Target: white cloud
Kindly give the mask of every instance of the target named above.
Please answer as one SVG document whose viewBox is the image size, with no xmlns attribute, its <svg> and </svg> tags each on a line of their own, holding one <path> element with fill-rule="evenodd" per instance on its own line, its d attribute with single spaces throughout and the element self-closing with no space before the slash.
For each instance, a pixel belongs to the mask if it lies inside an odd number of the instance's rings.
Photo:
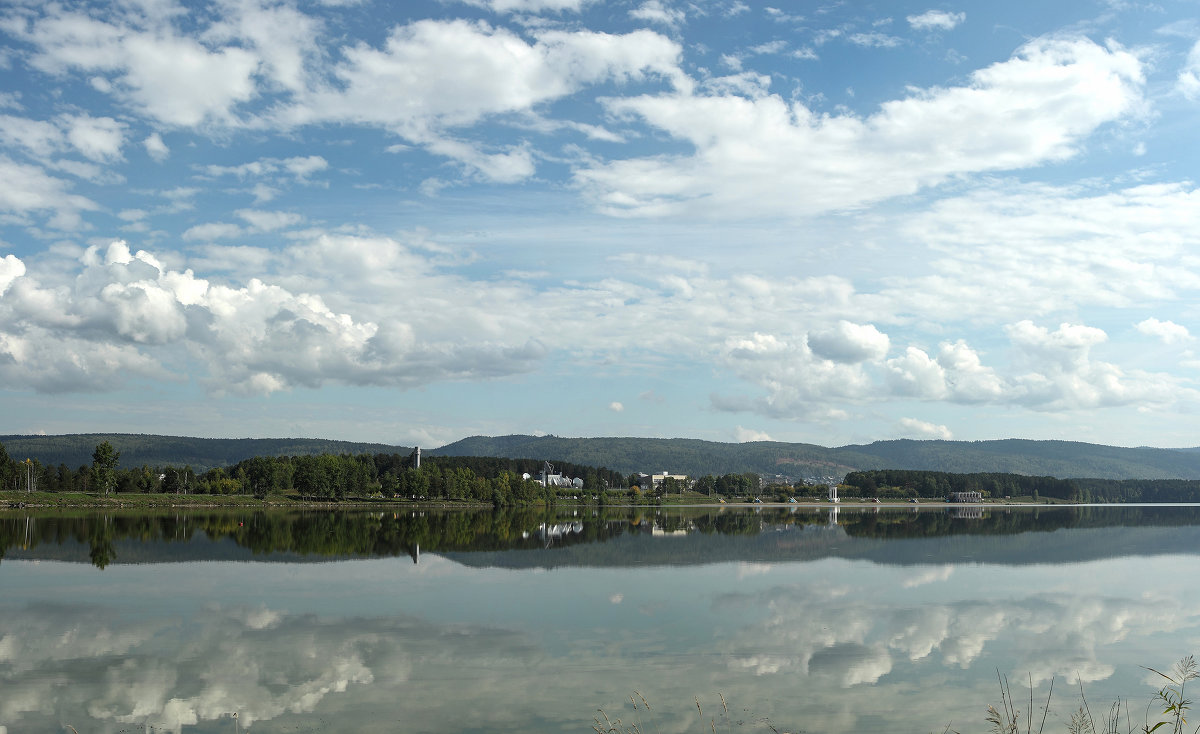
<svg viewBox="0 0 1200 734">
<path fill-rule="evenodd" d="M 951 30 L 965 21 L 966 14 L 962 12 L 950 12 L 938 10 L 929 10 L 918 15 L 911 15 L 906 18 L 911 27 L 917 30 Z"/>
<path fill-rule="evenodd" d="M 231 223 L 213 222 L 193 226 L 184 231 L 181 236 L 184 241 L 213 241 L 238 237 L 246 233 L 241 226 Z"/>
<path fill-rule="evenodd" d="M 736 442 L 741 443 L 761 441 L 773 441 L 772 437 L 767 432 L 742 427 L 738 425 L 735 430 L 734 437 Z"/>
<path fill-rule="evenodd" d="M 250 51 L 234 46 L 212 49 L 192 38 L 179 35 L 151 19 L 134 19 L 131 25 L 107 23 L 80 13 L 63 12 L 54 5 L 47 10 L 60 12 L 33 20 L 23 35 L 37 50 L 31 61 L 38 68 L 54 75 L 73 70 L 96 74 L 93 86 L 131 102 L 146 114 L 166 125 L 195 126 L 208 122 L 227 123 L 233 122 L 235 105 L 253 99 L 257 92 L 253 77 L 260 61 Z"/>
<path fill-rule="evenodd" d="M 829 404 L 844 401 L 856 402 L 869 398 L 873 393 L 870 377 L 861 364 L 832 361 L 815 355 L 803 338 L 797 340 L 755 333 L 751 338 L 728 338 L 720 362 L 741 379 L 764 388 L 766 395 L 760 398 L 713 396 L 712 405 L 719 410 L 750 411 L 776 418 L 800 419 Z"/>
<path fill-rule="evenodd" d="M 479 22 L 422 20 L 392 29 L 382 50 L 362 44 L 344 49 L 344 60 L 333 70 L 340 86 L 318 90 L 278 114 L 278 121 L 289 126 L 336 121 L 381 126 L 440 155 L 456 159 L 487 178 L 515 182 L 533 173 L 532 154 L 522 146 L 488 147 L 452 136 L 448 131 L 472 125 L 489 116 L 532 112 L 536 106 L 573 93 L 587 85 L 605 81 L 639 80 L 650 74 L 685 81 L 677 66 L 682 49 L 669 39 L 644 29 L 623 35 L 584 31 L 540 30 L 532 44 L 509 30 Z"/>
<path fill-rule="evenodd" d="M 497 13 L 534 13 L 553 12 L 557 13 L 570 12 L 578 12 L 587 4 L 595 0 L 463 0 L 469 4 L 487 8 Z"/>
<path fill-rule="evenodd" d="M 1027 366 L 1030 371 L 1016 376 L 1015 381 L 1021 392 L 1020 401 L 1037 409 L 1046 410 L 1092 408 L 1119 405 L 1168 404 L 1182 395 L 1195 394 L 1194 390 L 1182 387 L 1180 380 L 1164 375 L 1125 370 L 1114 364 L 1092 360 L 1090 356 L 1091 348 L 1107 340 L 1107 333 L 1097 328 L 1065 323 L 1053 332 L 1046 328 L 1037 326 L 1026 320 L 1006 327 L 1006 331 L 1018 353 L 1018 362 Z"/>
<path fill-rule="evenodd" d="M 0 114 L 0 143 L 22 149 L 33 156 L 47 162 L 54 154 L 73 149 L 93 161 L 107 163 L 120 159 L 127 125 L 108 117 L 92 117 L 86 114 L 59 115 L 53 122 L 36 120 Z M 52 165 L 63 168 L 72 164 L 67 161 L 56 161 Z M 94 175 L 84 177 L 99 178 Z"/>
<path fill-rule="evenodd" d="M 94 118 L 88 115 L 78 115 L 65 118 L 67 138 L 74 147 L 87 158 L 99 162 L 109 162 L 120 158 L 123 145 L 126 125 L 108 117 Z"/>
<path fill-rule="evenodd" d="M 245 221 L 257 232 L 268 232 L 294 226 L 302 222 L 305 218 L 300 214 L 288 212 L 241 209 L 235 212 L 237 216 Z"/>
<path fill-rule="evenodd" d="M 905 417 L 900 419 L 897 426 L 899 436 L 911 438 L 951 440 L 953 436 L 951 430 L 944 425 L 936 424 L 918 419 Z"/>
<path fill-rule="evenodd" d="M 855 324 L 842 319 L 832 329 L 810 333 L 807 342 L 815 355 L 838 362 L 853 363 L 871 360 L 879 360 L 885 357 L 890 345 L 889 338 L 872 325 Z"/>
<path fill-rule="evenodd" d="M 225 0 L 223 19 L 209 28 L 204 35 L 206 40 L 232 44 L 243 43 L 256 52 L 259 65 L 255 72 L 264 74 L 276 88 L 297 93 L 311 86 L 309 68 L 321 54 L 318 38 L 322 23 L 315 18 L 300 12 L 293 6 L 254 0 Z"/>
<path fill-rule="evenodd" d="M 1006 332 L 1015 345 L 1039 365 L 1048 365 L 1066 372 L 1087 365 L 1091 348 L 1104 342 L 1108 339 L 1106 332 L 1098 328 L 1066 323 L 1061 324 L 1053 333 L 1046 328 L 1037 326 L 1027 319 L 1006 327 Z"/>
<path fill-rule="evenodd" d="M 314 173 L 328 169 L 328 161 L 321 156 L 311 155 L 292 157 L 278 162 L 298 180 L 302 181 L 306 180 Z"/>
<path fill-rule="evenodd" d="M 614 401 L 609 404 L 608 408 L 610 411 L 619 413 L 624 411 L 624 405 L 618 401 Z"/>
<path fill-rule="evenodd" d="M 801 104 L 763 93 L 756 96 L 679 94 L 608 100 L 611 114 L 638 118 L 694 148 L 691 154 L 668 154 L 588 165 L 575 171 L 576 181 L 607 214 L 646 216 L 684 214 L 749 217 L 767 214 L 802 215 L 854 207 L 934 185 L 954 175 L 1021 168 L 1072 156 L 1081 140 L 1103 124 L 1137 112 L 1141 107 L 1142 67 L 1136 56 L 1118 47 L 1104 48 L 1084 38 L 1041 38 L 1024 45 L 1011 59 L 974 72 L 968 86 L 914 91 L 909 97 L 884 103 L 876 114 L 863 118 L 848 115 L 818 115 Z"/>
<path fill-rule="evenodd" d="M 39 158 L 46 158 L 61 149 L 63 142 L 63 135 L 60 129 L 53 123 L 8 115 L 0 115 L 0 141 L 4 146 L 20 148 Z"/>
<path fill-rule="evenodd" d="M 0 296 L 3 296 L 5 292 L 14 281 L 25 274 L 26 268 L 23 262 L 14 255 L 8 254 L 3 257 L 0 261 Z"/>
<path fill-rule="evenodd" d="M 1136 328 L 1141 333 L 1156 337 L 1166 344 L 1173 344 L 1190 342 L 1193 338 L 1186 327 L 1168 320 L 1163 322 L 1155 318 L 1149 318 L 1136 324 Z"/>
<path fill-rule="evenodd" d="M 856 45 L 871 48 L 895 48 L 900 46 L 904 42 L 900 38 L 877 32 L 870 32 L 868 33 L 857 33 L 848 35 L 847 40 Z"/>
<path fill-rule="evenodd" d="M 160 134 L 153 133 L 143 140 L 143 145 L 148 154 L 156 161 L 161 162 L 169 158 L 170 150 L 163 140 Z"/>
<path fill-rule="evenodd" d="M 480 379 L 528 371 L 543 362 L 547 349 L 533 338 L 535 313 L 519 309 L 527 294 L 502 287 L 485 294 L 466 283 L 442 277 L 395 240 L 322 237 L 261 261 L 291 272 L 289 288 L 253 277 L 243 284 L 223 284 L 196 277 L 192 270 L 170 270 L 148 251 L 133 253 L 123 241 L 85 250 L 76 276 L 54 270 L 38 274 L 62 282 L 45 284 L 25 273 L 19 260 L 2 260 L 9 285 L 0 302 L 0 323 L 20 324 L 21 332 L 1 329 L 5 384 L 49 391 L 112 389 L 129 373 L 170 379 L 158 360 L 170 357 L 172 347 L 183 346 L 206 361 L 208 372 L 195 375 L 217 389 L 248 393 L 320 385 L 331 380 L 354 384 L 413 386 L 446 379 Z M 361 315 L 332 309 L 313 289 L 349 277 L 359 285 L 347 304 Z M 396 314 L 425 314 L 418 325 L 395 318 Z M 455 309 L 441 306 L 453 288 Z"/>
<path fill-rule="evenodd" d="M 675 27 L 684 22 L 686 16 L 683 11 L 669 6 L 661 0 L 644 0 L 641 5 L 629 12 L 630 17 L 639 20 L 665 25 L 669 27 Z"/>
<path fill-rule="evenodd" d="M 329 165 L 327 160 L 321 156 L 312 155 L 308 156 L 297 156 L 285 159 L 275 158 L 263 158 L 234 166 L 208 165 L 203 169 L 208 176 L 234 176 L 240 179 L 261 178 L 275 179 L 281 181 L 306 182 L 313 173 L 328 169 Z"/>
<path fill-rule="evenodd" d="M 1178 73 L 1176 84 L 1176 90 L 1190 100 L 1200 99 L 1200 40 L 1192 46 L 1184 65 Z"/>
<path fill-rule="evenodd" d="M 42 168 L 15 162 L 0 154 L 0 180 L 6 183 L 0 187 L 0 212 L 12 212 L 20 214 L 50 212 L 48 223 L 57 229 L 76 230 L 83 226 L 80 212 L 99 209 L 98 205 L 86 197 L 70 193 L 70 184 L 60 179 L 50 176 Z"/>
</svg>

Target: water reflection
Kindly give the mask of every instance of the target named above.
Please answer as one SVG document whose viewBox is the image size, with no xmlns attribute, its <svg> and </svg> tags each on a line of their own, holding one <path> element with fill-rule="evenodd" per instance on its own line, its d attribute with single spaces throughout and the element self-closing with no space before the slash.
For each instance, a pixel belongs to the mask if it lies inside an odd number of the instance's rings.
<svg viewBox="0 0 1200 734">
<path fill-rule="evenodd" d="M 18 514 L 0 512 L 0 557 L 88 561 L 102 569 L 114 562 L 162 562 L 188 560 L 265 560 L 291 562 L 352 558 L 408 556 L 418 563 L 421 552 L 481 554 L 476 560 L 502 564 L 603 565 L 712 563 L 730 560 L 810 560 L 829 556 L 869 558 L 880 562 L 928 563 L 932 554 L 1005 563 L 1040 562 L 1050 554 L 1054 560 L 1080 560 L 1117 555 L 1190 552 L 1200 538 L 1200 506 L 1150 506 L 1027 508 L 952 507 L 946 508 L 756 508 L 752 511 L 707 508 L 466 511 L 344 512 L 251 512 Z M 1066 545 L 1041 538 L 1032 557 L 1030 544 L 1015 536 L 1068 529 L 1098 531 L 1092 535 L 1074 534 Z M 631 557 L 629 541 L 647 537 L 689 541 L 643 546 Z M 878 541 L 938 540 L 933 544 L 898 546 Z M 561 552 L 521 554 L 521 559 L 502 557 L 508 551 L 553 551 Z"/>
<path fill-rule="evenodd" d="M 1200 642 L 1200 593 L 1178 582 L 1200 571 L 1193 508 L 1119 508 L 1115 514 L 1082 509 L 954 517 L 953 513 L 841 509 L 831 527 L 829 511 L 655 512 L 603 515 L 554 513 L 371 515 L 9 516 L 1 521 L 6 556 L 0 568 L 0 725 L 9 732 L 147 730 L 229 733 L 237 725 L 250 731 L 525 732 L 589 731 L 596 708 L 655 732 L 721 730 L 767 718 L 780 731 L 984 730 L 985 705 L 997 702 L 996 669 L 1043 687 L 1057 677 L 1055 696 L 1079 679 L 1095 702 L 1149 693 L 1140 665 L 1166 666 Z M 1079 700 L 1063 693 L 1046 730 L 1062 727 Z M 634 709 L 629 696 L 636 689 L 655 707 Z M 111 548 L 102 573 L 91 565 L 105 544 Z M 730 703 L 731 717 L 723 723 L 718 692 Z"/>
</svg>

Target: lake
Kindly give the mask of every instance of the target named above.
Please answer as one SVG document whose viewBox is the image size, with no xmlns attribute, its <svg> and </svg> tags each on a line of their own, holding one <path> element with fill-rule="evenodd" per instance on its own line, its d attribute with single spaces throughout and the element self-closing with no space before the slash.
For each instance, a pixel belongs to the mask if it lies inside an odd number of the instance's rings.
<svg viewBox="0 0 1200 734">
<path fill-rule="evenodd" d="M 1093 714 L 1100 716 L 1118 696 L 1131 702 L 1132 724 L 1140 725 L 1160 681 L 1141 665 L 1163 670 L 1200 647 L 1200 508 L 1193 506 L 1029 508 L 574 509 L 551 511 L 258 513 L 249 511 L 130 514 L 0 514 L 0 734 L 132 732 L 591 732 L 597 718 L 645 732 L 765 731 L 793 732 L 984 732 L 988 704 L 1002 705 L 997 676 L 1007 676 L 1023 717 L 1034 685 L 1035 732 L 1051 679 L 1055 683 L 1045 730 L 1063 732 L 1084 691 Z"/>
</svg>

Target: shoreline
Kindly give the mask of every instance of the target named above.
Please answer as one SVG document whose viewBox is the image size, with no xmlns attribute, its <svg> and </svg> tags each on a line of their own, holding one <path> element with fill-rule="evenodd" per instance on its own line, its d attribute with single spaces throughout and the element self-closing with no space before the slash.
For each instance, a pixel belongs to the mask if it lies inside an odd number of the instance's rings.
<svg viewBox="0 0 1200 734">
<path fill-rule="evenodd" d="M 103 496 L 89 493 L 65 493 L 0 491 L 0 509 L 46 509 L 127 510 L 150 509 L 211 509 L 382 510 L 403 508 L 466 509 L 497 509 L 492 503 L 448 500 L 406 500 L 387 498 L 355 498 L 338 502 L 322 501 L 275 495 L 262 499 L 247 495 L 124 494 Z M 613 502 L 602 504 L 567 501 L 549 505 L 542 503 L 518 507 L 565 507 L 690 508 L 744 508 L 797 509 L 873 508 L 974 507 L 986 508 L 1080 506 L 1086 503 L 1011 500 L 974 503 L 956 503 L 938 499 L 930 499 L 915 503 L 904 501 L 869 501 L 748 502 L 691 501 L 636 504 Z"/>
</svg>

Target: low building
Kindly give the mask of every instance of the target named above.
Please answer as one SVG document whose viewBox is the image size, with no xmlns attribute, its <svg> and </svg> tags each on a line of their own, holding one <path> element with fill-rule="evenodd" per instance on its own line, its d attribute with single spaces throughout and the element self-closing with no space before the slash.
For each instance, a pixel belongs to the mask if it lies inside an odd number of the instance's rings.
<svg viewBox="0 0 1200 734">
<path fill-rule="evenodd" d="M 672 479 L 687 485 L 689 484 L 688 477 L 687 475 L 678 475 L 670 474 L 665 471 L 661 473 L 649 475 L 652 487 L 656 489 L 667 479 Z"/>
<path fill-rule="evenodd" d="M 949 495 L 948 501 L 959 503 L 978 503 L 982 502 L 982 494 L 979 492 L 954 492 Z"/>
</svg>

